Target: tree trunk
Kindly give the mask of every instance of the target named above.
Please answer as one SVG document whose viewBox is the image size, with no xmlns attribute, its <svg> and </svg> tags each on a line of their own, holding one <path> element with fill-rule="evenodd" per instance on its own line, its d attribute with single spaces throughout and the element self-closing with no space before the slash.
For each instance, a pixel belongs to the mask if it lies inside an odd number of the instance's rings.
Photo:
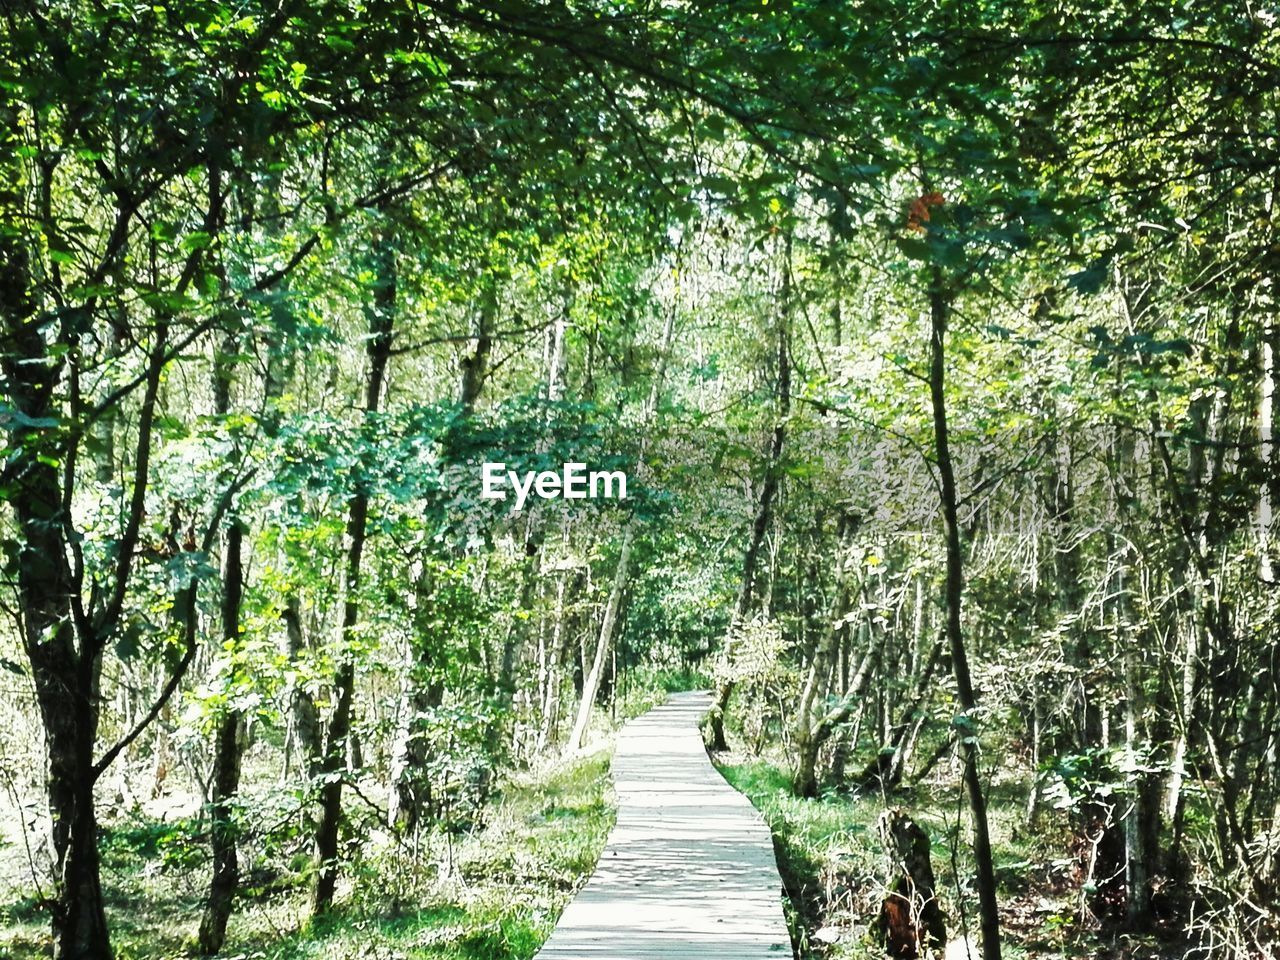
<svg viewBox="0 0 1280 960">
<path fill-rule="evenodd" d="M 625 521 L 622 543 L 614 576 L 590 667 L 584 678 L 582 694 L 574 727 L 565 747 L 566 753 L 573 753 L 581 748 L 612 644 L 614 630 L 627 582 L 628 570 L 634 535 L 632 522 Z"/>
<path fill-rule="evenodd" d="M 480 309 L 476 315 L 471 338 L 474 345 L 473 351 L 461 361 L 461 376 L 459 386 L 459 405 L 462 418 L 468 417 L 472 414 L 476 402 L 480 397 L 487 374 L 488 360 L 492 345 L 492 326 L 497 314 L 498 302 L 498 285 L 491 281 L 485 289 Z"/>
<path fill-rule="evenodd" d="M 931 863 L 929 838 L 915 822 L 900 810 L 890 809 L 881 814 L 876 823 L 889 867 L 886 885 L 889 891 L 883 902 L 877 926 L 880 940 L 890 957 L 916 958 L 941 952 L 946 942 L 945 920 L 936 895 L 934 874 Z"/>
<path fill-rule="evenodd" d="M 65 363 L 49 355 L 36 315 L 37 306 L 30 288 L 30 251 L 16 225 L 25 218 L 24 171 L 18 161 L 20 117 L 0 90 L 0 272 L 0 319 L 8 343 L 3 355 L 7 403 L 26 420 L 9 422 L 9 458 L 0 477 L 13 510 L 21 544 L 18 556 L 17 588 L 23 639 L 45 733 L 48 756 L 47 795 L 51 820 L 56 890 L 52 921 L 55 959 L 109 960 L 111 953 L 100 884 L 96 818 L 93 801 L 93 755 L 97 724 L 94 699 L 100 662 L 92 637 L 82 636 L 78 649 L 71 602 L 76 583 L 66 559 L 64 503 L 55 433 L 41 428 L 61 413 L 55 396 Z"/>
<path fill-rule="evenodd" d="M 431 755 L 423 721 L 443 704 L 445 688 L 440 672 L 440 661 L 445 653 L 432 635 L 432 602 L 434 583 L 429 566 L 424 565 L 415 582 L 414 634 L 409 645 L 400 720 L 392 753 L 390 772 L 392 786 L 388 820 L 406 833 L 413 831 L 431 814 L 431 793 L 427 770 Z"/>
<path fill-rule="evenodd" d="M 347 552 L 344 573 L 344 601 L 338 665 L 333 684 L 335 704 L 321 761 L 321 810 L 315 838 L 319 865 L 313 905 L 313 916 L 324 915 L 332 906 L 338 872 L 338 846 L 342 809 L 342 794 L 355 688 L 355 635 L 359 618 L 359 593 L 370 500 L 368 481 L 359 477 L 350 503 L 346 529 Z M 376 286 L 367 312 L 371 331 L 366 346 L 369 367 L 364 408 L 366 432 L 371 428 L 369 416 L 378 412 L 390 354 L 396 302 L 395 252 L 386 233 L 374 238 Z"/>
<path fill-rule="evenodd" d="M 304 767 L 308 780 L 315 778 L 320 770 L 320 761 L 323 751 L 319 715 L 315 701 L 302 682 L 295 680 L 290 691 L 290 705 L 293 733 L 303 757 Z M 285 623 L 290 663 L 298 664 L 307 646 L 302 623 L 300 601 L 297 592 L 291 591 L 286 598 L 285 607 L 281 615 Z"/>
<path fill-rule="evenodd" d="M 198 934 L 199 950 L 207 957 L 221 951 L 239 879 L 236 827 L 232 808 L 240 783 L 244 738 L 244 717 L 241 709 L 224 708 L 216 733 L 210 831 L 211 855 L 213 870 L 206 906 Z M 240 641 L 241 604 L 243 593 L 243 529 L 238 519 L 233 519 L 228 526 L 226 535 L 222 613 L 223 639 L 225 645 L 237 645 Z M 227 677 L 227 683 L 234 683 L 234 677 Z"/>
<path fill-rule="evenodd" d="M 547 642 L 541 687 L 540 719 L 536 750 L 542 752 L 555 742 L 561 682 L 560 672 L 563 653 L 565 649 L 564 630 L 565 605 L 568 575 L 563 573 L 557 577 L 555 605 L 552 613 L 551 636 Z"/>
<path fill-rule="evenodd" d="M 516 691 L 516 666 L 527 643 L 527 633 L 533 618 L 529 615 L 533 609 L 541 563 L 541 533 L 534 514 L 530 513 L 526 524 L 525 543 L 525 555 L 521 564 L 520 583 L 517 606 L 504 637 L 499 663 L 493 686 L 495 712 L 486 732 L 485 745 L 488 756 L 494 762 L 510 745 L 512 714 Z"/>
<path fill-rule="evenodd" d="M 34 461 L 22 465 L 10 498 L 23 539 L 18 575 L 18 589 L 23 615 L 23 636 L 46 738 L 49 765 L 47 785 L 56 881 L 56 900 L 53 913 L 54 955 L 57 960 L 107 960 L 111 955 L 101 888 L 93 791 L 97 714 L 94 697 L 101 657 L 91 649 L 77 648 L 69 601 L 73 589 L 61 534 L 62 499 L 56 468 Z M 30 405 L 18 406 L 24 398 L 11 386 L 10 401 L 28 416 L 39 417 L 43 411 Z M 32 363 L 25 372 L 44 373 L 49 367 Z M 20 372 L 9 369 L 10 384 L 19 383 Z M 23 442 L 11 442 L 11 449 L 24 450 Z"/>
<path fill-rule="evenodd" d="M 629 515 L 624 522 L 623 539 L 612 585 L 594 651 L 587 666 L 589 649 L 584 637 L 582 688 L 578 711 L 570 738 L 565 747 L 566 752 L 573 753 L 580 749 L 600 687 L 607 661 L 611 660 L 613 635 L 627 585 L 629 564 L 634 538 L 634 515 Z M 647 425 L 655 416 L 674 340 L 675 305 L 666 317 L 658 362 L 641 420 Z M 643 460 L 646 438 L 642 435 L 639 460 Z"/>
<path fill-rule="evenodd" d="M 1274 515 L 1279 499 L 1280 476 L 1277 472 L 1274 428 L 1276 415 L 1277 385 L 1280 380 L 1280 323 L 1271 322 L 1265 329 L 1260 346 L 1259 376 L 1259 392 L 1256 416 L 1256 430 L 1259 443 L 1258 457 L 1266 479 L 1259 485 L 1256 507 L 1256 534 L 1259 559 L 1259 577 L 1266 584 L 1275 584 L 1273 531 Z"/>
<path fill-rule="evenodd" d="M 1134 648 L 1136 637 L 1122 637 L 1125 647 L 1124 663 L 1126 696 L 1124 714 L 1125 748 L 1128 784 L 1134 789 L 1130 807 L 1122 821 L 1124 830 L 1126 873 L 1126 910 L 1129 923 L 1135 926 L 1147 922 L 1150 910 L 1150 889 L 1148 871 L 1149 854 L 1146 848 L 1148 807 L 1146 800 L 1147 775 L 1142 772 L 1138 741 L 1139 737 L 1140 693 L 1136 652 Z"/>
<path fill-rule="evenodd" d="M 911 696 L 883 744 L 876 758 L 867 765 L 856 780 L 857 789 L 864 791 L 876 789 L 883 790 L 896 786 L 901 780 L 906 767 L 912 757 L 919 732 L 925 719 L 923 705 L 929 694 L 929 686 L 942 656 L 943 645 L 940 640 L 934 647 L 917 675 Z"/>
<path fill-rule="evenodd" d="M 58 887 L 59 896 L 55 909 L 54 960 L 108 960 L 112 956 L 100 880 L 100 865 L 97 847 L 97 822 L 93 801 L 92 778 L 85 778 L 77 785 L 69 787 L 62 785 L 50 788 L 50 808 L 58 827 L 54 833 L 64 846 L 59 854 Z M 50 752 L 63 749 L 54 740 L 49 738 Z"/>
<path fill-rule="evenodd" d="M 239 879 L 239 866 L 234 806 L 241 778 L 246 718 L 239 707 L 224 704 L 215 737 L 212 783 L 210 835 L 212 870 L 209 891 L 197 938 L 200 952 L 208 957 L 219 952 L 223 945 Z M 224 681 L 231 690 L 239 680 L 238 652 L 241 647 L 241 613 L 244 589 L 244 524 L 233 511 L 225 529 L 221 617 L 223 649 L 231 653 L 229 671 Z M 214 414 L 225 420 L 230 411 L 235 380 L 235 358 L 244 346 L 233 322 L 227 329 L 212 361 Z M 274 411 L 269 408 L 282 392 L 284 386 L 273 376 L 270 361 L 264 390 L 269 433 L 276 430 Z M 226 270 L 220 258 L 212 265 L 225 295 L 227 287 Z M 252 205 L 250 186 L 241 182 L 237 194 L 247 206 Z"/>
<path fill-rule="evenodd" d="M 958 492 L 950 450 L 945 388 L 945 340 L 949 321 L 950 305 L 939 270 L 935 266 L 929 291 L 931 339 L 929 381 L 934 430 L 934 449 L 939 477 L 946 546 L 946 585 L 945 594 L 946 630 L 962 719 L 966 728 L 959 730 L 959 743 L 964 765 L 963 777 L 972 817 L 984 960 L 1000 960 L 1001 953 L 997 894 L 985 800 L 980 779 L 977 734 L 972 718 L 976 705 L 962 629 L 963 563 L 958 515 Z"/>
<path fill-rule="evenodd" d="M 817 758 L 822 745 L 829 736 L 833 727 L 841 718 L 824 710 L 814 713 L 819 693 L 828 683 L 835 665 L 839 638 L 847 626 L 843 621 L 848 605 L 848 574 L 850 563 L 851 541 L 860 525 L 858 517 L 846 516 L 841 519 L 838 541 L 836 582 L 832 606 L 807 674 L 795 717 L 795 745 L 797 753 L 793 790 L 796 796 L 810 798 L 818 796 Z M 845 691 L 846 703 L 853 696 L 853 691 Z"/>
<path fill-rule="evenodd" d="M 791 372 L 790 367 L 789 334 L 791 303 L 791 238 L 786 238 L 784 268 L 777 331 L 776 359 L 778 372 L 776 395 L 777 408 L 761 491 L 747 548 L 744 554 L 742 578 L 738 595 L 724 639 L 723 657 L 727 661 L 732 657 L 736 633 L 744 622 L 753 599 L 760 553 L 772 516 L 773 505 L 780 483 L 780 466 L 786 434 L 786 420 L 790 413 Z M 728 749 L 725 734 L 725 715 L 735 686 L 731 680 L 725 680 L 719 684 L 709 719 L 712 750 L 722 751 Z"/>
</svg>

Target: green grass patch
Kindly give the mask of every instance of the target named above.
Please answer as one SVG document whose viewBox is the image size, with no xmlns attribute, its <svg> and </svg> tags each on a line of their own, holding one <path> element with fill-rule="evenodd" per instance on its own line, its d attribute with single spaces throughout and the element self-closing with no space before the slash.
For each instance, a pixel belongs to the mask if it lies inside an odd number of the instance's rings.
<svg viewBox="0 0 1280 960">
<path fill-rule="evenodd" d="M 348 960 L 353 957 L 440 960 L 530 960 L 551 932 L 562 909 L 593 870 L 615 818 L 606 750 L 594 755 L 520 774 L 506 783 L 475 829 L 459 837 L 440 831 L 420 835 L 415 843 L 374 836 L 353 837 L 354 858 L 345 866 L 336 910 L 318 921 L 308 920 L 309 884 L 275 884 L 266 892 L 249 889 L 237 900 L 222 957 L 244 960 Z M 186 955 L 198 925 L 208 878 L 207 862 L 175 853 L 194 849 L 197 824 L 133 821 L 103 830 L 103 880 L 117 960 L 156 960 Z M 48 956 L 47 916 L 24 896 L 0 905 L 0 959 L 25 960 Z M 279 866 L 289 877 L 292 866 L 286 859 Z"/>
<path fill-rule="evenodd" d="M 723 755 L 717 764 L 725 779 L 752 801 L 772 830 L 778 862 L 789 899 L 788 920 L 800 956 L 806 960 L 882 960 L 884 953 L 872 935 L 884 893 L 882 853 L 874 827 L 887 798 L 828 792 L 817 800 L 794 797 L 790 773 L 772 760 L 737 755 Z M 1037 832 L 1025 827 L 1024 791 L 1004 782 L 990 792 L 989 819 L 1004 922 L 1004 954 L 1007 958 L 1078 956 L 1098 949 L 1099 943 L 1085 931 L 1062 926 L 1062 918 L 1072 914 L 1070 894 L 1051 875 L 1050 863 L 1060 856 L 1060 836 L 1046 813 Z M 951 938 L 963 933 L 962 913 L 967 914 L 970 931 L 976 927 L 976 892 L 974 888 L 968 813 L 957 783 L 933 782 L 895 792 L 886 801 L 910 813 L 930 836 L 937 888 Z M 838 942 L 819 942 L 812 934 L 824 927 Z"/>
<path fill-rule="evenodd" d="M 827 798 L 809 801 L 793 795 L 790 773 L 765 760 L 737 760 L 717 764 L 728 782 L 750 799 L 771 829 L 780 872 L 787 894 L 787 918 L 793 941 L 802 957 L 863 956 L 863 952 L 821 952 L 811 938 L 814 931 L 834 923 L 847 924 L 851 918 L 865 914 L 865 901 L 874 888 L 879 849 L 872 827 L 881 807 L 878 799 Z M 842 936 L 850 945 L 857 944 L 859 950 L 870 945 L 869 938 L 853 926 Z"/>
</svg>

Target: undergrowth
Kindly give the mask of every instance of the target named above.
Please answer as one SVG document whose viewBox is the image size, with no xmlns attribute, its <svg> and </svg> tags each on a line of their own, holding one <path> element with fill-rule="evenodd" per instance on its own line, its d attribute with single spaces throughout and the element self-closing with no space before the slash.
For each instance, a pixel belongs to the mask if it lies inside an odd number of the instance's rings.
<svg viewBox="0 0 1280 960">
<path fill-rule="evenodd" d="M 793 796 L 790 774 L 777 758 L 728 753 L 715 758 L 726 780 L 751 800 L 770 827 L 787 897 L 786 912 L 799 960 L 881 960 L 885 955 L 873 932 L 884 893 L 885 869 L 874 823 L 886 806 L 898 806 L 910 814 L 929 834 L 938 893 L 947 921 L 949 944 L 945 960 L 976 957 L 976 903 L 966 811 L 957 807 L 958 786 L 944 776 L 885 797 L 828 791 L 816 800 Z M 1042 822 L 1035 834 L 1026 829 L 1020 799 L 1025 793 L 1011 781 L 1000 781 L 989 787 L 988 803 L 1001 908 L 1003 957 L 1042 960 L 1085 957 L 1113 960 L 1182 957 L 1183 949 L 1131 931 L 1101 931 L 1082 922 L 1075 908 L 1079 891 L 1070 883 L 1051 822 Z"/>
<path fill-rule="evenodd" d="M 441 832 L 423 833 L 413 841 L 363 838 L 351 845 L 357 855 L 347 867 L 336 910 L 319 921 L 307 920 L 309 877 L 293 863 L 280 864 L 283 881 L 257 886 L 247 882 L 237 902 L 222 957 L 240 960 L 324 960 L 418 958 L 425 960 L 529 960 L 547 938 L 565 904 L 591 873 L 614 821 L 606 749 L 592 755 L 512 776 L 472 830 L 458 837 Z M 156 822 L 133 819 L 104 827 L 102 839 L 103 877 L 117 960 L 150 960 L 189 955 L 208 878 L 197 821 Z M 25 894 L 0 905 L 0 959 L 17 960 L 48 956 L 47 916 Z"/>
</svg>

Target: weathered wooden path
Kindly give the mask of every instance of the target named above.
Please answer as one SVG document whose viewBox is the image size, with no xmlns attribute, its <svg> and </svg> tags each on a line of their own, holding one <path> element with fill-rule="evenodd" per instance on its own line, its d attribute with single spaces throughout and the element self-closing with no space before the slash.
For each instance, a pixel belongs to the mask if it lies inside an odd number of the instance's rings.
<svg viewBox="0 0 1280 960">
<path fill-rule="evenodd" d="M 620 734 L 612 769 L 618 800 L 618 818 L 593 877 L 566 910 L 536 960 L 786 960 L 792 953 L 781 905 L 782 888 L 768 828 L 747 799 L 727 784 L 708 760 L 697 724 L 712 702 L 707 694 L 675 694 L 668 703 L 627 724 Z"/>
</svg>

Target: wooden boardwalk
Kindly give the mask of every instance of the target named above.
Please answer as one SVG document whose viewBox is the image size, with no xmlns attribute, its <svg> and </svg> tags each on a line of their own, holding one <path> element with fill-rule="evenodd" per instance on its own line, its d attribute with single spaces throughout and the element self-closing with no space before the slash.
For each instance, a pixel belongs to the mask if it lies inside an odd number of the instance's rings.
<svg viewBox="0 0 1280 960">
<path fill-rule="evenodd" d="M 697 723 L 712 703 L 707 694 L 675 694 L 667 703 L 628 723 L 620 733 L 612 770 L 618 799 L 618 819 L 592 878 L 568 907 L 536 960 L 785 960 L 793 954 L 781 906 L 782 889 L 769 830 L 749 801 L 725 782 L 706 756 Z"/>
</svg>

